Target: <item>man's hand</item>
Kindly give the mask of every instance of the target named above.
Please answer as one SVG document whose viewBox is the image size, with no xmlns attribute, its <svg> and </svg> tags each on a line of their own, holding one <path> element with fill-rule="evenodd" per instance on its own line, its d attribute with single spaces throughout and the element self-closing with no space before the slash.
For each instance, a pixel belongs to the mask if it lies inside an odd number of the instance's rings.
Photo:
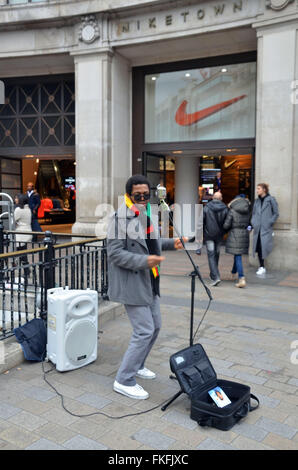
<svg viewBox="0 0 298 470">
<path fill-rule="evenodd" d="M 161 256 L 153 255 L 149 255 L 147 258 L 147 260 L 149 268 L 152 268 L 158 265 L 164 260 L 165 260 L 165 257 Z"/>
<path fill-rule="evenodd" d="M 174 248 L 177 249 L 182 249 L 183 247 L 183 246 L 180 239 L 178 238 L 174 240 Z M 188 240 L 188 237 L 182 237 L 182 238 L 185 244 Z"/>
</svg>

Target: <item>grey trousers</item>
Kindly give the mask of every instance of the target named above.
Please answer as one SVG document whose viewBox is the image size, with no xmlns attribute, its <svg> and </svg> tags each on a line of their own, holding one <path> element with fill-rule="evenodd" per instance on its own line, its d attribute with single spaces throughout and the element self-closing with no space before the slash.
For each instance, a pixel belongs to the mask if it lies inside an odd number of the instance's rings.
<svg viewBox="0 0 298 470">
<path fill-rule="evenodd" d="M 161 327 L 160 300 L 158 296 L 154 296 L 154 300 L 151 306 L 146 306 L 124 305 L 133 329 L 133 332 L 128 347 L 116 376 L 116 381 L 123 385 L 130 386 L 134 386 L 136 382 L 135 376 L 138 370 L 143 368 L 147 357 L 152 347 L 155 342 Z"/>
</svg>

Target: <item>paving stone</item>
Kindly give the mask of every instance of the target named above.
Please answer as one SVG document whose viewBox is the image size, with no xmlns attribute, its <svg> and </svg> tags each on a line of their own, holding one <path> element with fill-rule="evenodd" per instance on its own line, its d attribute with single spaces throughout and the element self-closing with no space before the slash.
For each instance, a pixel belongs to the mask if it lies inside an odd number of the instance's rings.
<svg viewBox="0 0 298 470">
<path fill-rule="evenodd" d="M 78 434 L 78 432 L 74 432 L 70 427 L 64 427 L 54 423 L 48 423 L 44 425 L 35 430 L 35 433 L 44 438 L 54 442 L 58 444 L 61 444 Z"/>
<path fill-rule="evenodd" d="M 235 377 L 249 383 L 260 384 L 264 384 L 267 380 L 264 378 L 257 376 L 249 374 L 243 373 L 237 373 Z"/>
<path fill-rule="evenodd" d="M 7 441 L 13 445 L 17 446 L 18 448 L 23 449 L 25 448 L 34 442 L 38 440 L 38 436 L 33 433 L 34 432 L 29 432 L 23 428 L 19 428 L 14 425 L 12 425 L 12 426 L 8 428 L 0 434 L 0 439 Z"/>
<path fill-rule="evenodd" d="M 255 440 L 247 438 L 248 437 L 238 436 L 233 442 L 233 447 L 242 450 L 273 450 L 273 448 L 263 443 L 256 442 Z"/>
<path fill-rule="evenodd" d="M 30 431 L 34 431 L 35 430 L 41 426 L 47 423 L 47 420 L 46 420 L 31 413 L 29 413 L 25 411 L 21 411 L 21 412 L 15 415 L 9 419 L 9 421 L 18 426 L 24 427 L 26 429 Z"/>
<path fill-rule="evenodd" d="M 30 446 L 26 447 L 26 450 L 65 450 L 65 448 L 59 445 L 52 441 L 47 440 L 47 439 L 42 438 L 32 444 Z"/>
<path fill-rule="evenodd" d="M 21 409 L 13 406 L 6 403 L 1 403 L 0 401 L 0 417 L 3 419 L 7 419 L 21 412 Z"/>
<path fill-rule="evenodd" d="M 290 385 L 286 384 L 276 381 L 272 380 L 268 380 L 266 384 L 266 386 L 270 387 L 272 389 L 279 390 L 288 394 L 295 394 L 297 389 L 297 387 L 293 385 Z"/>
<path fill-rule="evenodd" d="M 50 400 L 46 402 L 41 402 L 41 401 L 29 398 L 25 398 L 27 399 L 20 401 L 18 405 L 21 409 L 29 412 L 36 415 L 41 415 L 53 407 L 52 400 Z"/>
<path fill-rule="evenodd" d="M 266 437 L 263 442 L 263 444 L 268 445 L 274 449 L 277 450 L 296 450 L 297 452 L 298 447 L 298 443 L 288 439 L 282 437 L 273 433 L 269 433 Z"/>
<path fill-rule="evenodd" d="M 63 443 L 65 444 L 62 445 L 67 449 L 74 450 L 104 450 L 108 449 L 107 447 L 99 442 L 93 440 L 85 437 L 81 435 L 78 435 Z"/>
<path fill-rule="evenodd" d="M 84 403 L 93 407 L 97 409 L 101 409 L 112 402 L 113 401 L 95 394 L 88 393 L 84 393 L 84 394 L 76 398 L 76 400 L 82 403 Z"/>
<path fill-rule="evenodd" d="M 191 448 L 196 448 L 202 441 L 206 439 L 206 435 L 199 430 L 198 426 L 193 430 L 187 429 L 178 425 L 173 424 L 162 430 L 163 434 L 164 434 L 175 439 L 179 436 L 179 443 L 176 444 L 181 446 L 179 447 L 184 449 L 184 444 L 193 447 Z"/>
<path fill-rule="evenodd" d="M 144 428 L 143 428 L 132 436 L 133 438 L 134 439 L 153 448 L 159 450 L 163 450 L 168 449 L 171 445 L 175 443 L 175 439 L 169 437 L 157 432 Z"/>
<path fill-rule="evenodd" d="M 100 441 L 110 449 L 117 450 L 136 450 L 141 447 L 142 443 L 135 440 L 131 434 L 131 436 L 127 435 L 124 429 L 121 433 L 118 427 L 118 432 L 115 430 L 108 430 L 104 435 L 100 437 Z M 149 443 L 145 445 L 151 445 Z"/>
<path fill-rule="evenodd" d="M 239 422 L 241 423 L 237 424 L 233 427 L 233 431 L 245 437 L 247 437 L 255 440 L 259 442 L 263 441 L 263 439 L 267 436 L 268 432 L 268 431 L 258 427 L 257 425 L 253 425 L 243 422 Z"/>
<path fill-rule="evenodd" d="M 268 396 L 258 394 L 258 397 L 260 401 L 260 405 L 262 406 L 263 405 L 269 408 L 275 408 L 279 405 L 280 401 L 280 400 L 275 399 Z"/>
<path fill-rule="evenodd" d="M 227 444 L 223 444 L 225 443 L 209 438 L 206 438 L 202 443 L 201 442 L 197 448 L 199 450 L 235 450 L 235 448 L 231 445 Z"/>
<path fill-rule="evenodd" d="M 190 429 L 196 429 L 198 425 L 197 424 L 194 420 L 190 419 L 190 417 L 184 413 L 175 410 L 171 410 L 171 411 L 164 415 L 162 419 L 170 422 L 174 424 L 177 424 L 185 428 Z"/>
<path fill-rule="evenodd" d="M 228 369 L 234 365 L 236 363 L 228 361 L 215 358 L 217 357 L 212 357 L 208 356 L 213 366 L 216 371 L 221 372 L 221 368 Z"/>
<path fill-rule="evenodd" d="M 48 421 L 59 424 L 62 426 L 67 426 L 80 418 L 72 416 L 64 410 L 60 408 L 52 408 L 40 416 L 42 417 Z"/>
<path fill-rule="evenodd" d="M 34 386 L 29 388 L 24 391 L 24 395 L 30 398 L 33 398 L 40 401 L 45 402 L 57 396 L 56 395 L 56 394 L 43 388 Z"/>
<path fill-rule="evenodd" d="M 297 387 L 298 387 L 298 379 L 296 378 L 291 378 L 288 382 L 288 384 L 293 385 Z"/>
<path fill-rule="evenodd" d="M 294 428 L 288 425 L 274 421 L 264 417 L 261 417 L 256 423 L 256 425 L 268 431 L 268 432 L 272 432 L 286 438 L 290 439 L 295 436 L 297 432 L 297 428 Z"/>
</svg>

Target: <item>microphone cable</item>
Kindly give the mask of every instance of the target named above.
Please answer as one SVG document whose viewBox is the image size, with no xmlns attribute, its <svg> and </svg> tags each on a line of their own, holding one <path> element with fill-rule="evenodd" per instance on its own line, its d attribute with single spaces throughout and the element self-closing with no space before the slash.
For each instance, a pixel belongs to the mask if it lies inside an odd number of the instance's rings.
<svg viewBox="0 0 298 470">
<path fill-rule="evenodd" d="M 149 409 L 143 411 L 117 416 L 113 416 L 103 412 L 98 411 L 85 414 L 78 414 L 71 411 L 65 406 L 64 401 L 65 397 L 50 383 L 46 376 L 48 374 L 56 369 L 53 366 L 50 370 L 45 370 L 44 365 L 45 360 L 42 361 L 43 379 L 53 390 L 60 398 L 62 407 L 67 413 L 75 417 L 83 418 L 95 415 L 101 415 L 111 419 L 122 419 L 127 417 L 136 416 L 148 413 L 157 409 L 168 402 L 168 398 L 161 403 Z"/>
</svg>

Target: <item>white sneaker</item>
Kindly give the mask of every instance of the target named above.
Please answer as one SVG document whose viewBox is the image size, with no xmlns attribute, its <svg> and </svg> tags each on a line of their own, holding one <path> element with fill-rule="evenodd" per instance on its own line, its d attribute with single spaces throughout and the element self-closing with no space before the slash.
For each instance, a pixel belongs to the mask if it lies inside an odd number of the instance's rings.
<svg viewBox="0 0 298 470">
<path fill-rule="evenodd" d="M 149 394 L 139 385 L 137 384 L 134 386 L 126 386 L 121 384 L 116 381 L 115 381 L 113 385 L 113 390 L 130 398 L 136 399 L 140 399 L 140 400 L 149 398 Z"/>
<path fill-rule="evenodd" d="M 215 279 L 217 280 L 211 280 L 213 281 L 209 284 L 212 286 L 216 286 L 222 281 L 219 279 Z"/>
<path fill-rule="evenodd" d="M 257 271 L 256 274 L 258 275 L 262 275 L 266 274 L 266 269 L 264 267 L 260 267 Z"/>
<path fill-rule="evenodd" d="M 144 368 L 137 371 L 136 377 L 142 378 L 145 379 L 154 379 L 156 378 L 156 374 L 145 367 Z"/>
</svg>

